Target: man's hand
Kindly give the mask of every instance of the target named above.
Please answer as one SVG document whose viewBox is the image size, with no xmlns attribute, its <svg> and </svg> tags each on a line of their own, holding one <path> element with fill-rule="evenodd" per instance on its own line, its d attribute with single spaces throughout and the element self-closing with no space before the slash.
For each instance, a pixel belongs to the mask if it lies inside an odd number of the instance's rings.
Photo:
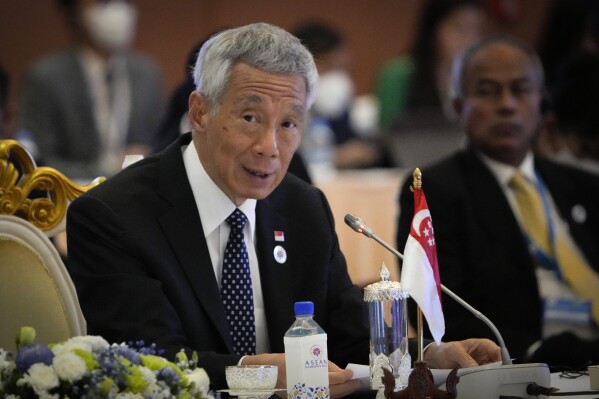
<svg viewBox="0 0 599 399">
<path fill-rule="evenodd" d="M 499 347 L 492 341 L 488 339 L 468 339 L 463 341 L 443 342 L 439 345 L 435 343 L 431 344 L 425 352 L 424 359 L 430 368 L 434 368 L 447 369 L 473 367 L 494 362 L 501 361 L 501 352 Z"/>
</svg>

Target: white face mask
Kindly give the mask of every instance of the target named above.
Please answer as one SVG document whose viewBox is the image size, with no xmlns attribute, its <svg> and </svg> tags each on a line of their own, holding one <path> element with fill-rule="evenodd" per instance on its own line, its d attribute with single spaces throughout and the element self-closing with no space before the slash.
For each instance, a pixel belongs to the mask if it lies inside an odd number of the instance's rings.
<svg viewBox="0 0 599 399">
<path fill-rule="evenodd" d="M 126 2 L 120 1 L 112 1 L 105 3 L 97 3 L 90 6 L 83 11 L 83 20 L 92 39 L 97 45 L 106 50 L 111 52 L 121 50 L 127 48 L 130 44 L 134 36 L 137 14 L 136 8 L 132 5 Z"/>
<path fill-rule="evenodd" d="M 319 77 L 317 93 L 313 107 L 315 112 L 323 116 L 331 118 L 338 118 L 350 105 L 354 92 L 354 85 L 348 72 L 344 70 L 338 69 L 323 74 Z"/>
</svg>

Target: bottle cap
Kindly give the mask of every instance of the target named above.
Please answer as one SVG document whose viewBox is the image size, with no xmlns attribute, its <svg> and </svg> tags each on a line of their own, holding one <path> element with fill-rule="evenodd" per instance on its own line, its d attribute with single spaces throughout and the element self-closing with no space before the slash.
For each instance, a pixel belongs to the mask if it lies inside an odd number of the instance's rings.
<svg viewBox="0 0 599 399">
<path fill-rule="evenodd" d="M 294 307 L 295 314 L 296 316 L 300 316 L 313 315 L 314 313 L 314 306 L 313 302 L 307 301 L 305 302 L 295 302 Z"/>
</svg>

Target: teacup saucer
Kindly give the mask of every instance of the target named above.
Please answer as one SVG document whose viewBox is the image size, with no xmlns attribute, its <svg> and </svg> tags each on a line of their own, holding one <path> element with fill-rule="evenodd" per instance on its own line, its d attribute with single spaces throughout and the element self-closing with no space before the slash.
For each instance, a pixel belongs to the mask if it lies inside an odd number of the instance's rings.
<svg viewBox="0 0 599 399">
<path fill-rule="evenodd" d="M 218 392 L 223 392 L 227 393 L 231 396 L 235 396 L 239 397 L 248 398 L 252 397 L 261 398 L 269 397 L 278 391 L 283 391 L 286 389 L 282 388 L 280 389 L 249 389 L 245 390 L 237 389 L 236 390 L 232 389 L 224 389 L 216 391 Z"/>
</svg>

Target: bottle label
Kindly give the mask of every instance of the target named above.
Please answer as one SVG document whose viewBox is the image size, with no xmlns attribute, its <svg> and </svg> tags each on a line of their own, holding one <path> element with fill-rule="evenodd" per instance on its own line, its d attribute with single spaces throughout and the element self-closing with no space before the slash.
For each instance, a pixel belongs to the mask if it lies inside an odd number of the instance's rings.
<svg viewBox="0 0 599 399">
<path fill-rule="evenodd" d="M 324 399 L 329 398 L 328 361 L 326 334 L 319 334 L 301 337 L 284 337 L 286 363 L 287 395 L 288 399 Z"/>
</svg>

